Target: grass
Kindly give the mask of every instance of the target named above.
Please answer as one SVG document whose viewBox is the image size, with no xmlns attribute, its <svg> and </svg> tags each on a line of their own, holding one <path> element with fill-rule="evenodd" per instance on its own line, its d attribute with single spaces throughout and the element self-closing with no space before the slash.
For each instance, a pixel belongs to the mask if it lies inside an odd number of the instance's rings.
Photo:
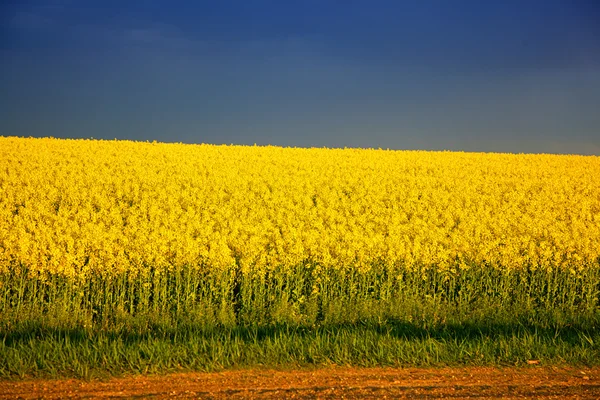
<svg viewBox="0 0 600 400">
<path fill-rule="evenodd" d="M 323 327 L 298 327 L 282 326 L 221 328 L 203 329 L 193 326 L 171 329 L 165 327 L 141 333 L 126 328 L 116 331 L 91 331 L 80 328 L 71 330 L 49 329 L 32 325 L 5 335 L 0 344 L 0 376 L 5 378 L 44 377 L 64 377 L 95 378 L 113 375 L 186 371 L 211 371 L 231 368 L 262 367 L 283 368 L 322 365 L 387 366 L 520 365 L 534 359 L 544 364 L 575 364 L 600 365 L 600 335 L 599 331 L 568 327 L 557 329 L 542 329 L 531 326 L 490 325 L 486 327 L 462 325 L 422 329 L 415 325 L 396 321 L 389 321 L 385 324 L 364 323 Z"/>
<path fill-rule="evenodd" d="M 257 367 L 283 368 L 322 365 L 389 366 L 518 365 L 534 358 L 544 364 L 600 365 L 600 264 L 577 274 L 568 271 L 531 269 L 510 272 L 491 268 L 474 268 L 446 273 L 434 269 L 408 270 L 379 265 L 364 273 L 352 269 L 322 270 L 314 265 L 303 265 L 293 269 L 275 269 L 267 273 L 243 273 L 235 269 L 218 272 L 184 269 L 161 273 L 152 270 L 136 276 L 96 277 L 80 281 L 53 276 L 34 276 L 24 268 L 14 268 L 0 278 L 0 377 L 7 379 L 30 377 L 75 377 L 88 378 L 127 374 Z"/>
</svg>

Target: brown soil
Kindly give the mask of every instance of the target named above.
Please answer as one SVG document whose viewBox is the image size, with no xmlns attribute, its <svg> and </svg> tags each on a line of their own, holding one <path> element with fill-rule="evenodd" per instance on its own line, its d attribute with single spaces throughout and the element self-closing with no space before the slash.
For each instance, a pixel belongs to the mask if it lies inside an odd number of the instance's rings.
<svg viewBox="0 0 600 400">
<path fill-rule="evenodd" d="M 559 399 L 600 399 L 600 368 L 566 368 L 531 366 L 526 368 L 453 368 L 433 369 L 411 368 L 402 369 L 382 368 L 353 368 L 339 367 L 308 370 L 283 371 L 277 370 L 244 370 L 213 373 L 185 373 L 160 376 L 137 376 L 125 378 L 113 378 L 105 381 L 49 380 L 0 381 L 0 399 L 119 398 L 187 398 L 220 399 L 241 398 L 282 399 L 397 398 L 476 398 L 481 399 L 512 398 Z"/>
</svg>

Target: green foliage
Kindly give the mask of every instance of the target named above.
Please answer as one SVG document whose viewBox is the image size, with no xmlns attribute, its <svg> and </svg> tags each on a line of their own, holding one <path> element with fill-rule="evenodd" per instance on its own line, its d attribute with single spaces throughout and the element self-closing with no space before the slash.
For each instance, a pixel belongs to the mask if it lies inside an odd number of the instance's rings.
<svg viewBox="0 0 600 400">
<path fill-rule="evenodd" d="M 192 273 L 190 268 L 132 277 L 126 274 L 116 277 L 100 276 L 77 282 L 56 276 L 31 277 L 25 269 L 15 268 L 0 278 L 0 377 L 40 376 L 67 376 L 90 377 L 104 374 L 153 373 L 181 370 L 217 370 L 222 368 L 327 364 L 378 365 L 495 365 L 524 363 L 527 359 L 539 359 L 552 364 L 572 363 L 597 364 L 600 359 L 600 266 L 587 269 L 576 276 L 568 271 L 531 269 L 512 271 L 473 267 L 444 273 L 431 268 L 418 271 L 380 265 L 361 272 L 350 268 L 324 269 L 311 264 L 273 270 L 264 274 L 242 273 L 236 269 Z"/>
</svg>

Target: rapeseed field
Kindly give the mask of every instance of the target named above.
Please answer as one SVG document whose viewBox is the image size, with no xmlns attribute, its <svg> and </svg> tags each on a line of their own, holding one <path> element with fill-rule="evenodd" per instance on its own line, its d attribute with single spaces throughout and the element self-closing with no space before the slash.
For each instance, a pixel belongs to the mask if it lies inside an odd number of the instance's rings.
<svg viewBox="0 0 600 400">
<path fill-rule="evenodd" d="M 597 264 L 600 256 L 600 163 L 599 157 L 338 149 L 305 149 L 268 147 L 193 145 L 82 140 L 0 138 L 0 246 L 0 273 L 7 273 L 20 265 L 36 276 L 61 276 L 77 280 L 126 272 L 134 276 L 147 274 L 148 270 L 167 271 L 180 268 L 222 270 L 239 267 L 244 274 L 263 274 L 276 268 L 292 268 L 308 262 L 318 264 L 319 268 L 367 271 L 381 262 L 394 271 L 434 268 L 452 274 L 458 269 L 481 267 L 518 271 L 525 268 L 566 270 L 575 275 Z"/>
<path fill-rule="evenodd" d="M 274 147 L 270 146 L 194 145 L 122 141 L 44 139 L 0 137 L 0 324 L 5 333 L 35 321 L 45 327 L 96 330 L 132 326 L 140 332 L 149 332 L 157 326 L 243 327 L 252 326 L 319 327 L 397 321 L 426 329 L 453 325 L 502 323 L 510 325 L 551 327 L 574 326 L 596 327 L 599 321 L 600 263 L 600 157 L 586 156 Z"/>
</svg>

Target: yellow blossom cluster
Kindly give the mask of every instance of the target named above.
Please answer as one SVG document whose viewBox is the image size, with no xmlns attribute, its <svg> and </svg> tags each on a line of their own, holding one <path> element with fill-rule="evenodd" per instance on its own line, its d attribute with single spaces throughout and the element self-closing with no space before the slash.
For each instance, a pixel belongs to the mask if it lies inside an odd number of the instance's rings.
<svg viewBox="0 0 600 400">
<path fill-rule="evenodd" d="M 32 271 L 83 277 L 93 274 L 142 273 L 152 267 L 159 270 L 184 267 L 199 268 L 228 268 L 235 265 L 246 271 L 261 271 L 313 261 L 324 268 L 368 268 L 375 263 L 412 268 L 427 266 L 446 269 L 483 265 L 500 268 L 561 268 L 575 271 L 598 262 L 600 255 L 600 156 L 544 155 L 345 149 L 196 145 L 119 141 L 77 140 L 0 137 L 0 273 L 20 263 Z"/>
</svg>

